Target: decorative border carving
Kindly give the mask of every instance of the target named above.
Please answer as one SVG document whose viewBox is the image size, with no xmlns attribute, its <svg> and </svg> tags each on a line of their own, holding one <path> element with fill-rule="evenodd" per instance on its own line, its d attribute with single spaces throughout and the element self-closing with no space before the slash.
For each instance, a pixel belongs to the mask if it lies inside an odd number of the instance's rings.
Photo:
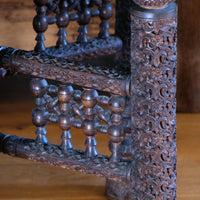
<svg viewBox="0 0 200 200">
<path fill-rule="evenodd" d="M 177 1 L 175 0 L 131 0 L 140 6 L 141 7 L 148 9 L 159 9 L 165 7 L 171 3 Z"/>
<path fill-rule="evenodd" d="M 42 53 L 38 52 L 31 51 L 29 52 L 21 50 L 15 50 L 11 48 L 4 48 L 0 53 L 0 62 L 2 67 L 13 72 L 17 72 L 21 73 L 54 80 L 59 81 L 64 83 L 68 83 L 91 88 L 116 94 L 124 95 L 128 92 L 127 83 L 129 86 L 129 77 L 130 73 L 129 70 L 125 70 L 107 66 L 96 66 L 89 64 L 82 64 L 68 61 L 64 59 L 52 57 Z"/>
<path fill-rule="evenodd" d="M 64 58 L 70 61 L 81 61 L 85 59 L 89 59 L 94 58 L 100 56 L 102 56 L 114 54 L 121 50 L 122 46 L 122 42 L 119 38 L 112 36 L 109 37 L 104 39 L 98 38 L 92 39 L 85 43 L 70 43 L 64 47 L 59 47 L 61 48 L 55 47 L 50 47 L 46 48 L 45 52 L 47 55 Z"/>
<path fill-rule="evenodd" d="M 117 162 L 119 163 L 110 162 L 108 156 L 100 155 L 90 158 L 86 157 L 86 156 L 82 150 L 78 150 L 72 149 L 65 152 L 59 146 L 52 144 L 46 143 L 48 144 L 39 144 L 32 139 L 24 138 L 20 138 L 16 136 L 6 136 L 0 133 L 0 151 L 9 155 L 24 158 L 29 160 L 42 162 L 48 164 L 85 173 L 99 176 L 108 178 L 118 182 L 127 181 L 128 172 L 127 170 L 130 163 L 128 162 Z"/>
</svg>

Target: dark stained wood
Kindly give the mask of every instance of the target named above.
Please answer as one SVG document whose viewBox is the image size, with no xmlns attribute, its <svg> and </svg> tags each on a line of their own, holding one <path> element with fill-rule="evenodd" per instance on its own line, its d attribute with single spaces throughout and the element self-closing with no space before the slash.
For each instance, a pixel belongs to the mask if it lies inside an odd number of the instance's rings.
<svg viewBox="0 0 200 200">
<path fill-rule="evenodd" d="M 82 174 L 68 170 L 43 164 L 35 163 L 22 159 L 10 157 L 0 153 L 0 199 L 11 199 L 15 200 L 28 199 L 34 199 L 47 200 L 51 199 L 58 200 L 109 200 L 105 196 L 105 180 L 102 178 L 84 174 Z M 200 200 L 200 156 L 200 150 L 199 146 L 200 138 L 199 129 L 200 131 L 200 114 L 177 114 L 177 121 L 178 159 L 178 166 L 177 170 L 178 178 L 178 189 L 177 200 Z M 21 137 L 35 138 L 34 129 L 31 122 L 30 114 L 33 107 L 33 103 L 29 101 L 22 101 L 20 102 L 6 102 L 0 104 L 0 130 L 5 133 L 15 134 Z M 48 128 L 48 138 L 51 143 L 60 144 L 61 140 L 59 137 L 61 130 L 55 125 L 51 124 Z M 72 130 L 72 142 L 74 147 L 84 149 L 84 135 L 79 131 Z M 97 138 L 98 144 L 97 147 L 100 154 L 108 154 L 109 152 L 107 147 L 108 139 L 106 135 L 98 135 Z"/>
<path fill-rule="evenodd" d="M 156 9 L 165 7 L 169 4 L 175 1 L 177 0 L 161 0 L 163 1 L 157 0 L 152 0 L 154 1 L 150 0 L 131 0 L 134 2 L 144 8 L 149 9 Z"/>
<path fill-rule="evenodd" d="M 134 90 L 131 91 L 133 96 L 132 107 L 132 125 L 134 128 L 132 132 L 134 154 L 135 158 L 130 167 L 130 173 L 127 178 L 131 178 L 132 184 L 122 187 L 118 183 L 111 180 L 107 180 L 107 195 L 114 197 L 124 197 L 128 195 L 128 199 L 135 199 L 136 194 L 139 199 L 156 197 L 162 199 L 167 195 L 169 199 L 175 199 L 176 182 L 175 181 L 176 177 L 175 170 L 176 155 L 175 122 L 175 89 L 175 73 L 171 74 L 166 69 L 166 73 L 162 73 L 164 70 L 151 70 L 152 73 L 145 72 L 150 72 L 144 68 L 149 67 L 151 60 L 154 67 L 158 67 L 162 64 L 167 64 L 171 73 L 175 69 L 176 53 L 175 45 L 176 41 L 174 37 L 176 28 L 175 22 L 175 18 L 168 15 L 168 19 L 162 20 L 155 14 L 156 22 L 151 22 L 147 19 L 146 10 L 143 14 L 135 7 L 135 11 L 131 18 L 132 29 L 135 39 L 131 41 L 135 48 L 130 50 L 135 54 L 132 59 L 132 73 L 137 67 L 143 72 L 136 77 L 131 79 Z M 119 154 L 119 144 L 124 138 L 124 133 L 120 129 L 118 124 L 122 122 L 119 114 L 121 109 L 119 106 L 124 107 L 124 103 L 119 103 L 116 99 L 109 108 L 112 112 L 112 122 L 115 127 L 108 132 L 111 142 L 110 149 L 113 154 L 111 161 L 115 162 L 120 160 Z M 35 103 L 38 110 L 35 117 L 41 119 L 41 121 L 32 117 L 34 124 L 42 133 L 36 132 L 39 136 L 44 138 L 38 143 L 46 143 L 45 130 L 43 135 L 44 128 L 47 122 L 44 111 L 40 108 L 44 106 L 43 99 L 44 93 L 43 88 L 38 92 L 42 94 L 35 95 L 36 99 Z M 90 104 L 96 103 L 97 99 L 87 95 L 88 101 L 85 106 L 86 124 L 82 128 L 88 140 L 96 135 L 95 127 L 88 123 L 93 123 L 91 117 L 95 109 Z M 8 138 L 2 141 L 2 145 L 4 153 L 11 153 L 17 151 L 16 155 L 23 148 L 22 153 L 25 153 L 23 141 L 16 141 Z M 158 44 L 163 46 L 164 39 L 164 49 L 168 52 L 172 51 L 170 56 L 162 52 L 158 52 L 149 44 L 156 31 L 162 44 Z M 38 50 L 43 48 L 43 36 L 41 35 L 45 30 L 46 23 L 41 31 L 36 26 L 36 32 L 38 32 Z M 78 23 L 82 26 L 79 30 L 80 34 L 79 36 L 81 41 L 86 39 L 86 25 L 83 20 Z M 146 54 L 147 60 L 140 66 L 141 63 L 137 63 L 147 50 L 155 51 L 155 57 Z M 86 146 L 94 149 L 89 151 L 88 157 L 96 155 L 95 144 Z M 155 184 L 146 176 L 140 176 L 143 169 L 142 175 L 148 174 L 158 180 Z M 59 112 L 58 115 L 60 119 L 59 123 L 64 130 L 68 130 L 61 117 Z M 157 85 L 157 73 L 161 74 L 163 85 L 159 88 L 160 81 Z M 61 32 L 59 44 L 64 45 L 67 42 L 62 40 L 64 33 L 62 30 Z M 154 85 L 146 85 L 146 75 L 152 81 Z M 69 135 L 63 136 L 63 143 L 67 140 L 71 139 Z M 44 12 L 38 8 L 38 16 Z M 160 169 L 164 169 L 162 174 L 157 173 Z M 151 31 L 150 38 L 145 35 Z M 36 151 L 41 147 L 36 146 Z M 166 187 L 170 184 L 170 190 Z M 144 41 L 143 45 L 139 41 Z M 167 136 L 166 131 L 170 131 Z M 63 28 L 59 25 L 60 30 Z M 152 62 L 151 56 L 154 58 Z M 56 148 L 54 153 L 58 151 Z M 169 32 L 166 34 L 166 29 Z M 19 61 L 16 58 L 16 63 Z M 85 99 L 81 98 L 82 102 Z M 147 130 L 150 132 L 147 135 Z M 137 181 L 132 181 L 136 178 Z M 144 77 L 139 76 L 142 74 Z M 83 107 L 79 106 L 78 109 Z M 66 115 L 63 117 L 66 119 Z M 148 182 L 148 184 L 142 184 Z"/>
<path fill-rule="evenodd" d="M 103 159 L 103 169 L 108 165 L 108 175 L 102 174 L 107 178 L 106 185 L 106 192 L 109 197 L 120 199 L 161 199 L 165 198 L 176 199 L 176 101 L 175 97 L 176 91 L 176 38 L 176 20 L 176 6 L 174 2 L 164 9 L 158 0 L 158 5 L 151 4 L 149 0 L 148 7 L 159 9 L 159 11 L 142 9 L 132 2 L 130 6 L 125 5 L 132 15 L 128 24 L 132 29 L 124 32 L 131 32 L 130 41 L 128 51 L 131 67 L 131 78 L 123 81 L 122 88 L 117 84 L 107 85 L 107 80 L 101 82 L 97 87 L 91 84 L 98 80 L 98 76 L 86 70 L 84 63 L 80 68 L 73 63 L 69 63 L 65 60 L 60 61 L 34 52 L 28 53 L 24 51 L 1 48 L 0 54 L 2 67 L 1 72 L 4 76 L 6 70 L 15 72 L 23 72 L 30 75 L 38 76 L 37 81 L 40 82 L 44 78 L 54 79 L 58 81 L 77 85 L 93 89 L 85 89 L 80 98 L 82 105 L 71 100 L 65 101 L 56 96 L 60 94 L 56 89 L 53 93 L 56 97 L 52 98 L 47 85 L 39 85 L 35 91 L 35 108 L 32 113 L 32 121 L 36 127 L 37 141 L 19 139 L 14 136 L 3 137 L 0 133 L 0 146 L 2 152 L 15 156 L 19 156 L 34 160 L 39 160 L 51 164 L 57 165 L 57 161 L 62 166 L 71 161 L 69 160 L 63 164 L 61 158 L 67 155 L 61 151 L 69 152 L 72 148 L 69 130 L 74 126 L 81 128 L 86 137 L 86 151 L 77 153 L 72 150 L 72 161 L 80 158 L 74 168 L 78 171 L 95 174 L 99 164 L 100 158 L 96 149 L 96 136 L 99 129 L 110 138 L 109 147 L 112 153 L 108 162 Z M 59 28 L 57 46 L 62 47 L 67 45 L 65 28 L 68 26 L 69 20 L 78 20 L 78 43 L 88 42 L 87 34 L 88 26 L 92 16 L 99 16 L 101 21 L 99 37 L 103 39 L 108 38 L 108 21 L 112 12 L 110 0 L 103 0 L 97 11 L 91 12 L 89 1 L 80 1 L 80 7 L 71 3 L 77 12 L 76 14 L 68 15 L 66 0 L 60 0 L 59 11 L 55 11 L 57 17 L 48 19 L 45 13 L 46 0 L 35 0 L 37 14 L 33 22 L 34 29 L 37 33 L 35 50 L 39 52 L 45 50 L 44 36 L 49 24 L 56 23 Z M 96 115 L 96 107 L 98 96 L 94 89 L 124 95 L 123 100 L 119 96 L 111 98 L 108 103 L 112 123 L 105 128 L 99 128 L 98 123 L 106 122 Z M 46 137 L 46 126 L 49 121 L 57 122 L 63 132 L 61 146 L 50 146 Z M 124 162 L 129 164 L 125 169 L 126 178 L 125 185 L 122 178 L 119 182 L 112 178 L 112 169 L 114 164 L 122 166 Z M 130 145 L 124 144 L 125 150 L 121 156 L 121 143 L 126 137 L 126 132 L 133 140 Z M 131 119 L 131 134 L 125 131 L 127 122 L 123 123 L 125 118 Z M 69 78 L 65 75 L 72 69 L 63 63 L 71 65 L 77 69 Z M 131 159 L 126 162 L 123 160 L 123 154 L 127 154 L 131 153 Z M 88 79 L 83 83 L 77 77 L 79 73 Z M 68 114 L 78 118 L 79 122 L 69 119 Z M 131 113 L 124 113 L 129 107 L 129 100 L 131 100 Z M 54 160 L 54 154 L 58 154 L 59 160 Z M 80 118 L 80 112 L 84 113 L 84 118 Z M 124 91 L 129 91 L 130 99 Z M 94 170 L 91 166 L 92 161 L 94 161 Z M 142 1 L 136 1 L 143 7 Z M 104 170 L 97 172 L 100 176 Z M 121 91 L 117 92 L 112 87 L 116 88 Z M 83 167 L 77 167 L 81 162 Z M 192 93 L 191 100 L 196 94 Z M 185 76 L 180 73 L 181 79 Z M 124 1 L 118 0 L 122 5 Z M 163 5 L 168 1 L 163 0 Z M 75 103 L 77 108 L 72 108 Z M 118 7 L 121 11 L 124 7 Z M 131 147 L 131 151 L 125 149 Z M 117 167 L 120 172 L 124 171 Z M 102 112 L 106 111 L 102 107 Z M 63 77 L 68 79 L 66 82 Z M 132 82 L 127 84 L 128 80 Z M 85 158 L 86 162 L 82 163 Z M 125 33 L 122 37 L 126 37 Z M 109 76 L 113 74 L 109 72 Z M 45 73 L 49 73 L 47 77 Z M 98 87 L 109 88 L 104 89 Z"/>
<path fill-rule="evenodd" d="M 178 112 L 200 112 L 200 46 L 200 16 L 199 12 L 200 2 L 199 0 L 179 0 L 178 3 L 179 8 L 178 33 L 178 68 L 177 107 Z M 32 27 L 32 19 L 35 13 L 33 1 L 13 0 L 1 0 L 0 13 L 0 45 L 10 46 L 27 50 L 32 50 L 35 45 L 35 40 L 36 35 Z M 23 88 L 20 86 L 24 84 L 24 79 L 20 78 L 16 78 L 12 81 L 0 80 L 0 84 L 7 85 L 9 93 L 2 87 L 0 89 L 2 96 L 1 100 L 8 98 L 22 99 L 28 97 L 26 90 L 22 92 Z M 50 25 L 45 35 L 46 37 L 45 46 L 52 46 L 56 44 L 57 36 L 57 29 L 56 25 Z M 78 24 L 74 22 L 67 28 L 68 42 L 75 41 L 78 36 Z M 98 28 L 99 24 L 96 24 L 97 18 L 91 20 L 91 23 L 88 27 L 89 30 L 87 36 L 90 38 L 98 34 Z M 112 17 L 110 33 L 114 33 L 114 19 Z M 17 92 L 21 95 L 16 96 Z M 13 37 L 13 33 L 15 33 L 15 37 Z M 10 93 L 11 90 L 14 91 Z"/>
<path fill-rule="evenodd" d="M 200 112 L 200 14 L 199 10 L 200 6 L 200 0 L 178 0 L 179 12 L 178 41 L 178 80 L 177 99 L 178 105 L 177 103 L 177 108 L 179 112 Z"/>
<path fill-rule="evenodd" d="M 176 46 L 177 38 L 177 7 L 174 2 L 163 8 L 159 2 L 157 9 L 151 10 L 144 9 L 133 3 L 125 5 L 123 0 L 118 0 L 119 5 L 115 13 L 124 9 L 130 13 L 130 20 L 126 23 L 132 28 L 121 32 L 121 38 L 126 37 L 130 40 L 127 50 L 130 60 L 130 65 L 127 78 L 124 68 L 122 71 L 119 66 L 110 69 L 106 66 L 98 67 L 88 64 L 70 62 L 64 59 L 58 59 L 46 55 L 45 39 L 44 35 L 48 27 L 48 16 L 45 12 L 48 0 L 35 0 L 37 14 L 34 18 L 33 23 L 34 29 L 37 33 L 35 51 L 30 52 L 3 47 L 0 48 L 0 59 L 2 75 L 5 75 L 5 70 L 11 73 L 17 72 L 39 77 L 32 79 L 31 88 L 35 98 L 35 107 L 32 112 L 32 121 L 36 129 L 36 140 L 25 139 L 14 136 L 4 136 L 0 142 L 0 147 L 3 153 L 28 159 L 35 160 L 62 167 L 75 169 L 76 171 L 99 175 L 106 177 L 106 195 L 114 199 L 165 199 L 176 199 L 176 101 L 175 97 L 176 91 L 176 72 L 177 50 Z M 59 9 L 56 13 L 56 21 L 59 28 L 59 37 L 57 45 L 62 47 L 67 45 L 65 29 L 69 22 L 70 15 L 67 14 L 71 6 L 78 16 L 77 21 L 79 25 L 77 43 L 88 42 L 87 36 L 87 27 L 90 21 L 92 8 L 97 4 L 101 21 L 99 37 L 104 40 L 108 39 L 109 35 L 107 31 L 109 19 L 112 13 L 112 8 L 109 0 L 78 1 L 69 3 L 69 8 L 66 0 L 54 1 L 59 4 Z M 47 132 L 46 127 L 49 122 L 56 122 L 62 129 L 62 146 L 50 145 L 46 136 Z M 71 137 L 69 131 L 75 124 L 75 128 L 81 128 L 86 138 L 85 144 L 86 150 L 82 152 L 72 148 Z M 110 158 L 98 154 L 96 138 L 99 129 L 109 136 L 109 148 L 111 152 Z M 58 90 L 56 85 L 49 87 L 47 82 L 44 78 L 55 80 L 59 82 L 81 86 L 84 90 L 77 101 L 76 96 L 69 92 L 67 88 Z M 112 94 L 107 104 L 108 108 L 103 108 L 98 105 L 98 94 L 96 90 L 108 92 Z M 132 139 L 131 145 L 125 142 L 126 135 Z M 119 23 L 125 24 L 123 20 L 117 22 L 119 27 Z M 102 128 L 102 122 L 107 124 Z M 123 18 L 125 15 L 117 15 Z M 121 29 L 116 30 L 120 34 Z M 110 123 L 105 119 L 111 119 Z M 127 32 L 132 33 L 127 36 Z M 125 162 L 122 157 L 126 157 Z M 121 144 L 123 141 L 123 149 Z"/>
<path fill-rule="evenodd" d="M 63 82 L 81 86 L 93 88 L 101 91 L 105 91 L 110 92 L 116 94 L 125 95 L 129 95 L 129 86 L 130 78 L 129 71 L 121 69 L 115 67 L 103 66 L 97 66 L 89 64 L 70 62 L 68 60 L 59 58 L 51 57 L 41 53 L 28 51 L 18 50 L 10 48 L 6 48 L 2 47 L 0 50 L 0 61 L 1 67 L 7 69 L 10 73 L 14 74 L 16 72 L 24 74 L 31 75 Z"/>
</svg>

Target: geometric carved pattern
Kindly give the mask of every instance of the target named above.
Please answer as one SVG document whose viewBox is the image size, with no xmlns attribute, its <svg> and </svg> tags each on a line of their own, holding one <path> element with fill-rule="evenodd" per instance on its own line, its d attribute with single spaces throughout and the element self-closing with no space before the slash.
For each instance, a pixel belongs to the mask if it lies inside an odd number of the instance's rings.
<svg viewBox="0 0 200 200">
<path fill-rule="evenodd" d="M 121 40 L 115 36 L 110 36 L 104 39 L 100 38 L 96 38 L 88 40 L 88 42 L 82 43 L 69 43 L 64 47 L 56 48 L 58 47 L 50 47 L 46 48 L 45 52 L 47 55 L 64 58 L 68 60 L 69 61 L 81 61 L 85 59 L 95 58 L 95 57 L 113 54 L 117 52 L 121 49 L 123 45 Z M 76 50 L 78 49 L 79 51 Z"/>
<path fill-rule="evenodd" d="M 111 163 L 108 156 L 100 155 L 96 156 L 92 158 L 85 157 L 84 151 L 80 150 L 71 149 L 67 151 L 63 151 L 59 146 L 52 144 L 46 143 L 48 144 L 41 144 L 32 139 L 24 138 L 20 138 L 16 136 L 8 136 L 10 135 L 5 136 L 4 134 L 0 133 L 0 152 L 8 154 L 12 156 L 16 156 L 34 161 L 38 161 L 67 169 L 75 170 L 81 172 L 109 178 L 118 182 L 122 181 L 126 182 L 129 174 L 129 171 L 128 171 L 130 163 L 126 162 L 115 163 Z"/>
<path fill-rule="evenodd" d="M 49 79 L 60 81 L 64 83 L 68 83 L 92 88 L 103 91 L 111 92 L 115 94 L 125 95 L 129 90 L 130 80 L 129 75 L 129 70 L 118 69 L 118 68 L 107 66 L 96 66 L 89 64 L 82 64 L 75 62 L 68 62 L 68 60 L 54 57 L 48 56 L 43 53 L 37 52 L 18 50 L 10 48 L 2 47 L 0 50 L 0 58 L 1 66 L 9 71 L 22 73 Z"/>
</svg>

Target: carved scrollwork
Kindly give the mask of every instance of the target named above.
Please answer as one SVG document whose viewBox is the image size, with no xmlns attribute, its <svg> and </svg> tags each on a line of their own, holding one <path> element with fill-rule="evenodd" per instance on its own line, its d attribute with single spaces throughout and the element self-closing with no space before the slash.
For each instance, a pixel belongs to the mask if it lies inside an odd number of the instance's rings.
<svg viewBox="0 0 200 200">
<path fill-rule="evenodd" d="M 174 4 L 166 8 L 159 10 L 158 13 L 139 8 L 135 6 L 132 10 L 130 8 L 131 18 L 130 17 L 131 25 L 130 49 L 131 61 L 131 111 L 132 161 L 130 168 L 129 175 L 130 182 L 125 185 L 113 182 L 112 180 L 107 180 L 107 193 L 110 197 L 114 198 L 136 200 L 171 199 L 176 200 L 176 108 L 176 101 L 175 97 L 176 91 L 176 44 L 177 40 L 176 35 L 177 28 L 176 13 L 176 6 Z M 149 1 L 148 5 L 155 6 L 156 2 L 164 5 L 164 1 Z M 134 1 L 142 4 L 147 1 Z M 124 4 L 119 0 L 119 3 Z"/>
<path fill-rule="evenodd" d="M 161 19 L 157 20 L 143 19 L 133 15 L 132 18 L 132 27 L 133 37 L 131 41 L 132 49 L 132 104 L 132 116 L 133 128 L 132 135 L 133 139 L 132 148 L 134 162 L 132 164 L 134 170 L 132 176 L 137 180 L 132 187 L 129 194 L 130 199 L 134 199 L 133 194 L 137 193 L 138 197 L 135 199 L 175 199 L 176 191 L 176 141 L 175 137 L 176 125 L 175 113 L 176 105 L 175 97 L 176 89 L 176 18 Z"/>
</svg>

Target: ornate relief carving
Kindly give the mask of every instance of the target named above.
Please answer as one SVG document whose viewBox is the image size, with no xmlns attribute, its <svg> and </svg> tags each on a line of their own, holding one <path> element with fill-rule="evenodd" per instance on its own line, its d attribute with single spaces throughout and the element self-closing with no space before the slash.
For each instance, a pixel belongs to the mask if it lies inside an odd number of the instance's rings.
<svg viewBox="0 0 200 200">
<path fill-rule="evenodd" d="M 100 38 L 97 38 L 89 40 L 85 43 L 69 43 L 67 46 L 58 48 L 56 47 L 52 47 L 46 48 L 45 52 L 47 55 L 64 58 L 70 61 L 80 61 L 86 59 L 94 58 L 100 56 L 110 55 L 115 53 L 122 49 L 122 42 L 119 38 L 111 36 L 109 37 L 104 39 Z"/>
<path fill-rule="evenodd" d="M 12 156 L 17 156 L 23 158 L 29 159 L 30 160 L 37 161 L 56 166 L 59 166 L 66 169 L 70 169 L 89 174 L 98 175 L 96 176 L 106 177 L 118 182 L 127 181 L 127 176 L 128 172 L 127 170 L 130 163 L 126 162 L 114 163 L 109 162 L 109 156 L 99 155 L 92 158 L 88 158 L 83 151 L 79 150 L 71 149 L 67 151 L 63 151 L 59 146 L 52 144 L 40 144 L 35 141 L 31 139 L 24 138 L 20 138 L 16 136 L 6 136 L 0 133 L 0 151 L 4 153 L 8 154 Z"/>
<path fill-rule="evenodd" d="M 129 194 L 129 199 L 136 199 L 135 194 L 138 195 L 137 199 L 176 199 L 176 116 L 175 118 L 176 104 L 175 96 L 176 92 L 176 18 L 161 19 L 157 21 L 142 19 L 132 15 L 132 28 L 131 32 L 133 37 L 131 41 L 132 53 L 131 81 L 132 107 L 132 135 L 133 139 L 132 148 L 134 162 L 132 164 L 134 170 L 132 175 L 134 183 Z"/>
<path fill-rule="evenodd" d="M 131 84 L 131 101 L 132 139 L 132 163 L 130 169 L 130 183 L 123 184 L 115 182 L 111 180 L 107 180 L 107 193 L 110 198 L 137 200 L 147 199 L 151 200 L 156 199 L 176 199 L 176 110 L 176 98 L 175 100 L 176 86 L 176 39 L 177 24 L 176 17 L 168 17 L 160 20 L 159 15 L 152 19 L 146 17 L 146 11 L 143 11 L 143 18 L 141 12 L 139 13 L 132 10 L 131 21 Z M 176 8 L 174 4 L 174 16 L 176 16 Z M 171 14 L 173 11 L 169 10 Z M 166 16 L 166 13 L 162 13 Z"/>
<path fill-rule="evenodd" d="M 58 118 L 62 112 L 67 110 L 65 101 L 63 101 L 60 107 L 52 112 L 48 119 L 57 122 L 60 120 L 60 127 L 64 130 L 68 130 L 73 126 L 81 128 L 83 121 L 87 118 L 85 125 L 85 132 L 88 137 L 96 135 L 90 129 L 91 121 L 94 120 L 93 112 L 97 111 L 97 115 L 101 121 L 106 121 L 109 126 L 92 127 L 110 135 L 110 140 L 114 143 L 109 146 L 113 155 L 110 163 L 107 156 L 95 155 L 91 158 L 87 158 L 83 152 L 71 149 L 64 151 L 59 147 L 55 145 L 38 143 L 29 139 L 20 139 L 14 136 L 9 137 L 5 137 L 0 134 L 0 151 L 13 155 L 44 162 L 50 164 L 76 170 L 82 172 L 94 174 L 108 178 L 107 185 L 107 192 L 110 197 L 121 199 L 139 200 L 168 199 L 172 200 L 176 199 L 176 102 L 175 96 L 176 90 L 176 17 L 171 17 L 174 11 L 165 9 L 162 16 L 155 11 L 155 18 L 147 17 L 147 10 L 140 9 L 136 12 L 130 8 L 131 17 L 129 22 L 124 26 L 127 28 L 130 22 L 130 33 L 126 48 L 130 54 L 125 53 L 125 61 L 131 60 L 131 82 L 130 86 L 131 90 L 130 105 L 124 99 L 114 96 L 110 99 L 106 97 L 97 97 L 97 95 L 86 95 L 89 102 L 86 102 L 85 116 L 82 115 L 82 106 L 71 100 L 67 104 L 80 119 L 70 121 L 68 125 L 65 121 L 66 117 Z M 124 70 L 106 67 L 98 67 L 90 65 L 73 63 L 63 59 L 59 59 L 45 55 L 41 53 L 29 52 L 4 48 L 0 48 L 0 63 L 6 70 L 15 71 L 22 73 L 55 80 L 65 83 L 69 83 L 122 95 L 127 95 L 126 91 L 129 90 L 129 70 Z M 60 98 L 54 99 L 49 96 L 43 94 L 43 89 L 41 89 L 41 99 L 35 101 L 40 106 L 44 106 L 42 99 L 44 95 L 48 107 L 55 108 L 61 98 L 64 90 L 60 91 Z M 104 102 L 102 104 L 107 104 L 112 112 L 111 122 L 107 118 L 108 114 L 99 107 L 92 105 L 94 103 Z M 135 1 L 133 1 L 141 5 L 154 6 L 164 6 L 165 1 Z M 46 126 L 46 116 L 40 109 L 33 112 L 43 117 L 42 126 Z M 120 124 L 124 126 L 126 133 L 129 133 L 125 137 L 124 146 L 119 144 L 124 138 L 124 134 Z M 76 91 L 73 96 L 79 100 L 83 97 L 81 93 Z M 120 161 L 121 158 L 117 155 L 121 151 L 122 157 L 127 156 L 127 162 Z M 44 84 L 47 91 L 51 90 L 57 93 L 56 87 L 48 87 Z M 63 142 L 69 141 L 70 135 L 65 135 Z M 112 129 L 108 129 L 112 122 L 116 126 Z M 119 5 L 129 6 L 119 1 Z M 121 119 L 124 115 L 127 121 L 125 122 Z M 118 29 L 123 22 L 119 20 Z M 131 145 L 126 141 L 131 138 Z M 122 32 L 121 36 L 125 36 L 125 32 Z M 132 123 L 130 128 L 130 119 L 131 117 Z M 41 124 L 35 123 L 39 128 Z M 131 114 L 126 110 L 131 109 Z"/>
<path fill-rule="evenodd" d="M 21 50 L 15 50 L 11 48 L 7 48 L 0 51 L 0 58 L 1 66 L 10 71 L 22 73 L 40 77 L 59 81 L 64 83 L 68 83 L 96 89 L 122 95 L 125 95 L 127 91 L 127 86 L 125 85 L 129 83 L 129 70 L 118 69 L 114 67 L 106 66 L 96 66 L 89 64 L 81 64 L 73 62 L 68 62 L 68 60 L 59 58 L 52 57 L 42 53 L 34 52 L 29 52 Z"/>
</svg>

